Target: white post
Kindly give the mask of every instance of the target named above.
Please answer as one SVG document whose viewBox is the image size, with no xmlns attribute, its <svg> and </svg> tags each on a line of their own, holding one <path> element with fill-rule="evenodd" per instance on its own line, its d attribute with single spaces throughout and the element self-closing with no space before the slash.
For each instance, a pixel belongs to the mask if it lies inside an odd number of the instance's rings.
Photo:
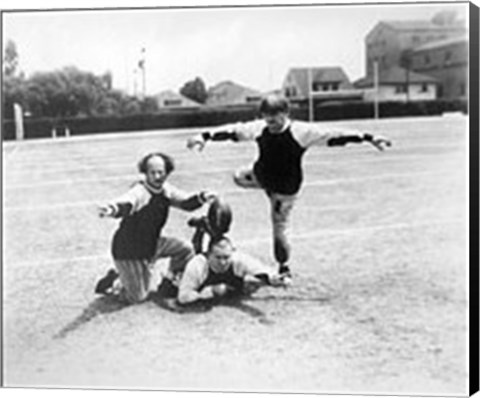
<svg viewBox="0 0 480 398">
<path fill-rule="evenodd" d="M 138 97 L 137 86 L 137 69 L 135 68 L 133 72 L 134 76 L 133 81 L 133 93 L 134 97 Z"/>
<path fill-rule="evenodd" d="M 312 85 L 312 73 L 311 68 L 308 68 L 308 92 L 309 112 L 309 121 L 311 122 L 314 120 L 313 107 Z"/>
<path fill-rule="evenodd" d="M 144 47 L 141 50 L 141 54 L 138 66 L 141 72 L 142 89 L 141 94 L 141 100 L 144 100 L 146 96 L 146 73 L 145 66 L 146 68 L 145 62 L 146 64 L 145 51 L 146 51 Z"/>
<path fill-rule="evenodd" d="M 23 112 L 21 107 L 18 103 L 14 103 L 14 112 L 15 128 L 16 140 L 23 140 L 24 138 L 24 133 L 23 116 Z"/>
<path fill-rule="evenodd" d="M 376 59 L 374 62 L 374 118 L 377 119 L 379 118 L 379 79 L 378 62 Z"/>
</svg>

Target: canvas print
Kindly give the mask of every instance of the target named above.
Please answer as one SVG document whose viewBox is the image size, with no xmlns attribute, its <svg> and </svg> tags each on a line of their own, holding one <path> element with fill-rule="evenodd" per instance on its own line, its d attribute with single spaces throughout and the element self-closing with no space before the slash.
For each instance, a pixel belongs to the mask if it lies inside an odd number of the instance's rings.
<svg viewBox="0 0 480 398">
<path fill-rule="evenodd" d="M 6 387 L 33 387 L 324 394 L 465 395 L 468 390 L 468 246 L 469 4 L 447 3 L 321 4 L 115 8 L 3 10 L 2 19 L 3 376 Z"/>
</svg>

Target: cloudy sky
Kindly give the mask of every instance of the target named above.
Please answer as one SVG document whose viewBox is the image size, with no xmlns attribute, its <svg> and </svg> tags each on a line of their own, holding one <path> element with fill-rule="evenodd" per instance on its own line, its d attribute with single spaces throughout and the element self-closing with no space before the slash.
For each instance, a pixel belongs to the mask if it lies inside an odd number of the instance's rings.
<svg viewBox="0 0 480 398">
<path fill-rule="evenodd" d="M 140 74 L 136 69 L 142 48 L 146 48 L 145 55 L 147 93 L 152 94 L 168 89 L 177 91 L 187 81 L 200 76 L 209 87 L 223 80 L 231 80 L 262 91 L 278 88 L 290 67 L 313 66 L 342 66 L 352 81 L 362 77 L 365 69 L 364 36 L 381 20 L 429 19 L 439 10 L 454 9 L 464 18 L 467 14 L 467 4 L 436 3 L 432 4 L 393 4 L 307 5 L 286 6 L 277 1 L 275 6 L 233 8 L 229 6 L 200 8 L 95 9 L 71 10 L 8 11 L 3 13 L 3 41 L 10 39 L 16 43 L 20 58 L 20 68 L 28 75 L 36 71 L 54 70 L 69 65 L 97 74 L 112 71 L 114 86 L 132 93 L 136 78 L 138 88 Z M 77 7 L 91 7 L 88 2 L 78 3 Z M 110 7 L 105 1 L 97 6 Z M 31 8 L 38 9 L 34 2 Z"/>
</svg>

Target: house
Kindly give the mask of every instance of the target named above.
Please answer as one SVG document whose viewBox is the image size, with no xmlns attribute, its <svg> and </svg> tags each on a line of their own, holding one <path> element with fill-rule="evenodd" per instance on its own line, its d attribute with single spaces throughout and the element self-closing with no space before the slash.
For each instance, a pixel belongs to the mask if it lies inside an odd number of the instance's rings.
<svg viewBox="0 0 480 398">
<path fill-rule="evenodd" d="M 243 105 L 248 104 L 256 105 L 261 101 L 262 93 L 258 91 L 230 81 L 224 81 L 208 89 L 206 105 L 211 106 Z"/>
<path fill-rule="evenodd" d="M 411 54 L 410 66 L 413 71 L 430 76 L 436 79 L 438 83 L 437 97 L 445 99 L 466 99 L 468 95 L 468 38 L 464 35 L 459 36 L 433 42 L 422 45 L 414 49 Z"/>
<path fill-rule="evenodd" d="M 167 109 L 178 108 L 194 108 L 201 107 L 202 105 L 182 95 L 171 90 L 166 90 L 156 95 L 155 98 L 157 101 L 159 109 L 164 109 L 169 108 Z"/>
<path fill-rule="evenodd" d="M 357 89 L 363 90 L 365 101 L 375 101 L 376 97 L 380 101 L 400 101 L 404 102 L 409 101 L 432 100 L 436 98 L 436 90 L 437 82 L 435 78 L 417 73 L 397 66 L 386 69 L 379 69 L 378 76 L 378 98 L 375 86 L 376 82 L 374 76 L 368 76 L 360 79 L 353 83 Z"/>
<path fill-rule="evenodd" d="M 405 51 L 414 49 L 422 45 L 436 41 L 447 39 L 466 33 L 466 26 L 464 22 L 456 19 L 455 13 L 447 12 L 442 12 L 435 15 L 431 20 L 407 21 L 382 21 L 376 24 L 374 28 L 368 33 L 365 39 L 366 57 L 366 76 L 373 75 L 373 68 L 374 62 L 378 62 L 379 68 L 383 70 L 387 69 L 393 66 L 404 66 L 402 57 Z"/>
<path fill-rule="evenodd" d="M 303 100 L 312 96 L 317 100 L 322 98 L 331 100 L 336 99 L 346 99 L 359 94 L 353 91 L 354 88 L 346 74 L 341 67 L 302 67 L 300 68 L 291 68 L 286 75 L 282 88 L 284 95 L 292 101 L 299 100 Z"/>
</svg>

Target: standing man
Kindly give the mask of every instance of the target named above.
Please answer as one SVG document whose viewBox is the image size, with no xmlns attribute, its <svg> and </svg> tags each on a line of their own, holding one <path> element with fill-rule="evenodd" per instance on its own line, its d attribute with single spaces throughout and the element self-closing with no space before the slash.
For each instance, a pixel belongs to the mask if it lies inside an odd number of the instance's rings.
<svg viewBox="0 0 480 398">
<path fill-rule="evenodd" d="M 114 235 L 112 245 L 112 254 L 117 272 L 111 270 L 97 285 L 96 293 L 106 293 L 118 274 L 122 287 L 121 298 L 131 304 L 143 302 L 156 287 L 151 286 L 153 265 L 160 258 L 170 258 L 169 277 L 173 277 L 180 274 L 189 260 L 195 255 L 190 243 L 174 237 L 164 236 L 161 233 L 167 221 L 170 207 L 174 207 L 187 211 L 194 211 L 216 195 L 204 191 L 193 194 L 188 194 L 176 188 L 166 181 L 175 168 L 171 157 L 158 151 L 147 155 L 141 159 L 138 165 L 139 171 L 145 175 L 144 180 L 135 183 L 128 192 L 116 199 L 99 206 L 99 217 L 106 217 L 121 218 L 120 224 Z"/>
<path fill-rule="evenodd" d="M 302 160 L 305 151 L 312 146 L 341 146 L 351 143 L 369 143 L 381 151 L 386 146 L 390 146 L 390 141 L 382 137 L 376 137 L 371 134 L 338 128 L 326 128 L 312 123 L 290 120 L 289 115 L 289 105 L 287 100 L 281 96 L 271 95 L 266 97 L 261 101 L 259 110 L 263 120 L 257 120 L 249 122 L 224 125 L 190 138 L 187 143 L 187 147 L 191 149 L 196 148 L 202 150 L 207 141 L 216 141 L 231 140 L 236 142 L 254 140 L 258 144 L 259 155 L 253 166 L 239 170 L 234 175 L 234 182 L 238 185 L 245 188 L 259 188 L 264 190 L 270 202 L 273 237 L 274 256 L 279 265 L 279 272 L 291 278 L 289 259 L 291 250 L 288 238 L 289 217 L 301 187 L 303 179 Z"/>
<path fill-rule="evenodd" d="M 233 294 L 242 294 L 245 282 L 257 282 L 276 287 L 287 285 L 284 276 L 277 274 L 258 260 L 245 254 L 236 252 L 230 239 L 225 236 L 219 236 L 211 240 L 206 254 L 199 253 L 189 261 L 181 278 L 179 285 L 177 299 L 179 304 L 189 304 L 201 301 L 224 297 Z"/>
</svg>

